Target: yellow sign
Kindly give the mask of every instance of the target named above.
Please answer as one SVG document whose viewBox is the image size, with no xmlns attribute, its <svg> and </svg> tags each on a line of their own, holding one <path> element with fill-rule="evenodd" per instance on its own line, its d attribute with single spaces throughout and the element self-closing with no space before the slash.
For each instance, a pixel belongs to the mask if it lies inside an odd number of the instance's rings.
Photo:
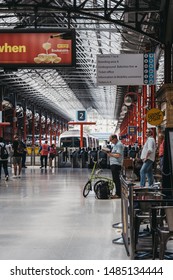
<svg viewBox="0 0 173 280">
<path fill-rule="evenodd" d="M 163 119 L 163 112 L 160 110 L 156 108 L 154 108 L 150 109 L 147 113 L 147 122 L 152 125 L 160 125 L 162 123 Z"/>
</svg>

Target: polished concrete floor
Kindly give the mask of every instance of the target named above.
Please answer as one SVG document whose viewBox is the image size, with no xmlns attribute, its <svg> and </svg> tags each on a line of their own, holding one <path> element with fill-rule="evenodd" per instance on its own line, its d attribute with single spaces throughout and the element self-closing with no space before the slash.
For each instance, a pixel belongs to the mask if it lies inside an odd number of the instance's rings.
<svg viewBox="0 0 173 280">
<path fill-rule="evenodd" d="M 82 194 L 83 187 L 87 180 L 91 170 L 85 169 L 59 168 L 42 170 L 38 167 L 28 167 L 27 169 L 23 169 L 21 178 L 12 178 L 13 169 L 9 168 L 10 178 L 7 182 L 2 178 L 0 184 L 0 260 L 65 260 L 129 260 L 125 248 L 123 244 L 115 244 L 111 241 L 121 237 L 121 228 L 115 228 L 111 225 L 121 222 L 121 201 L 116 199 L 108 200 L 97 200 L 92 192 L 86 199 Z M 107 175 L 111 176 L 110 170 L 106 170 Z"/>
</svg>

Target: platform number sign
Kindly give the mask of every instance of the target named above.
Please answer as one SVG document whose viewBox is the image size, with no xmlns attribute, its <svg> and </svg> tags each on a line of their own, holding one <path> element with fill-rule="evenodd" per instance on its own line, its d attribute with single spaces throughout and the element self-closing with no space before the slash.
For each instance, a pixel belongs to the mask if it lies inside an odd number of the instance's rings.
<svg viewBox="0 0 173 280">
<path fill-rule="evenodd" d="M 78 110 L 77 113 L 77 121 L 86 121 L 86 111 L 84 110 Z"/>
</svg>

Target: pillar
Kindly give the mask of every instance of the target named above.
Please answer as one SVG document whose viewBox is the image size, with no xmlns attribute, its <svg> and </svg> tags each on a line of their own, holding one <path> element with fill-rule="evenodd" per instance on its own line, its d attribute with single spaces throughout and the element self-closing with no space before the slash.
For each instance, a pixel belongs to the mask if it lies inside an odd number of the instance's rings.
<svg viewBox="0 0 173 280">
<path fill-rule="evenodd" d="M 168 42 L 168 43 L 165 44 L 164 61 L 164 80 L 165 84 L 167 84 L 172 83 L 172 79 L 171 74 L 172 73 L 171 68 L 171 60 L 172 56 L 171 54 L 172 44 Z"/>
<path fill-rule="evenodd" d="M 2 123 L 2 108 L 3 94 L 3 88 L 1 85 L 0 90 L 0 123 Z M 1 126 L 0 131 L 0 137 L 3 137 L 3 129 Z"/>
<path fill-rule="evenodd" d="M 13 98 L 14 98 L 13 101 L 14 99 L 13 106 L 13 138 L 16 133 L 17 135 L 17 121 L 16 110 L 17 100 L 17 96 L 15 92 Z"/>
<path fill-rule="evenodd" d="M 53 127 L 52 126 L 53 122 L 52 117 L 51 115 L 50 124 L 50 131 L 49 129 L 50 133 L 49 131 L 50 141 L 50 145 L 52 145 L 52 133 Z"/>
<path fill-rule="evenodd" d="M 27 128 L 26 121 L 27 123 L 26 114 L 26 102 L 24 102 L 23 107 L 23 139 L 26 140 L 27 138 Z"/>
<path fill-rule="evenodd" d="M 41 147 L 42 141 L 42 124 L 41 119 L 42 115 L 41 114 L 41 110 L 39 113 L 39 144 Z"/>
<path fill-rule="evenodd" d="M 137 123 L 138 133 L 137 137 L 138 145 L 141 145 L 142 129 L 141 128 L 141 94 L 138 94 L 137 101 L 137 112 L 138 110 L 137 115 Z"/>
<path fill-rule="evenodd" d="M 32 146 L 36 145 L 35 144 L 35 109 L 33 105 L 32 112 Z"/>
<path fill-rule="evenodd" d="M 173 84 L 171 83 L 167 84 L 164 84 L 160 90 L 160 94 L 164 96 L 164 98 L 166 101 L 166 108 L 165 112 L 166 116 L 166 121 L 165 126 L 168 128 L 172 128 L 173 126 Z"/>
<path fill-rule="evenodd" d="M 143 143 L 141 144 L 144 144 L 146 139 L 145 138 L 146 130 L 147 126 L 147 122 L 146 118 L 147 110 L 146 108 L 147 104 L 147 87 L 145 84 L 143 87 L 143 93 L 142 98 L 143 96 L 142 100 L 143 116 L 143 128 L 142 132 L 143 130 L 142 139 Z"/>
</svg>

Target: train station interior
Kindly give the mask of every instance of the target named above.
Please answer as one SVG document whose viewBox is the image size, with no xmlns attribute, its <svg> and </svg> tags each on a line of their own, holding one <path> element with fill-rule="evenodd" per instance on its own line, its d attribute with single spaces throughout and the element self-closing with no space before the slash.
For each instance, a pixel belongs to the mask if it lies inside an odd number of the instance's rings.
<svg viewBox="0 0 173 280">
<path fill-rule="evenodd" d="M 173 203 L 173 69 L 172 45 L 173 41 L 173 0 L 107 0 L 77 0 L 53 1 L 43 0 L 0 0 L 0 136 L 9 145 L 13 143 L 16 134 L 26 145 L 26 158 L 20 176 L 15 176 L 12 153 L 8 159 L 8 181 L 1 167 L 0 194 L 0 220 L 1 224 L 0 239 L 0 260 L 97 260 L 172 259 L 173 249 L 173 225 L 168 223 Z M 98 199 L 93 185 L 85 197 L 84 187 L 92 174 L 94 163 L 102 169 L 102 173 L 93 179 L 112 178 L 109 159 L 103 148 L 110 147 L 109 136 L 116 134 L 124 146 L 124 161 L 121 173 L 121 182 L 122 194 L 121 199 Z M 128 153 L 133 146 L 135 150 L 145 145 L 147 129 L 151 129 L 158 149 L 160 142 L 160 137 L 165 134 L 163 170 L 159 166 L 159 156 L 153 167 L 155 184 L 154 191 L 147 190 L 147 194 L 140 193 L 140 181 L 134 171 L 134 158 Z M 40 159 L 40 147 L 45 141 L 56 146 L 56 156 L 51 167 L 49 161 L 44 168 Z M 142 201 L 146 199 L 147 211 L 142 211 Z M 163 224 L 167 230 L 164 236 Z M 115 190 L 111 191 L 111 195 L 115 195 Z"/>
</svg>

